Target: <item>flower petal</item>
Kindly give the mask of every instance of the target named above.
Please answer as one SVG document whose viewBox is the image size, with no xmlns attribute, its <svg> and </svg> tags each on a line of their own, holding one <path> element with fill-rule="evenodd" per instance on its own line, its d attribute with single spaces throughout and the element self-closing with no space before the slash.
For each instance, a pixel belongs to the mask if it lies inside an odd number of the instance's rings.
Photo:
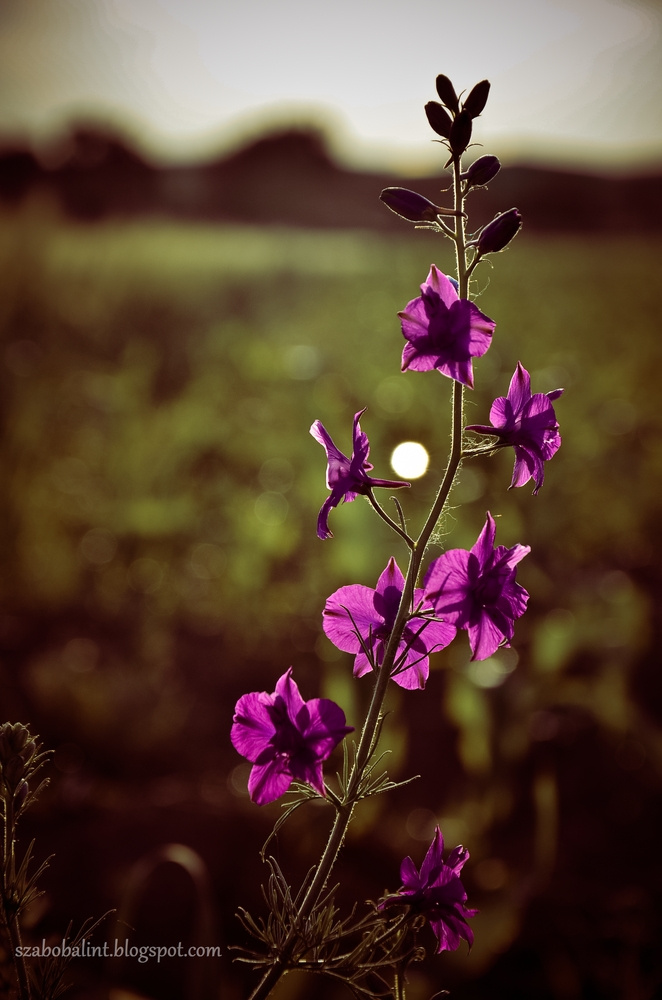
<svg viewBox="0 0 662 1000">
<path fill-rule="evenodd" d="M 291 784 L 293 777 L 281 758 L 275 757 L 264 764 L 256 765 L 252 768 L 248 783 L 248 790 L 252 801 L 259 805 L 264 805 L 276 800 L 288 790 Z"/>
<path fill-rule="evenodd" d="M 530 378 L 528 371 L 526 371 L 518 360 L 517 366 L 510 383 L 508 393 L 508 398 L 515 416 L 519 414 L 531 397 Z"/>
<path fill-rule="evenodd" d="M 231 733 L 231 741 L 236 750 L 250 762 L 255 762 L 263 751 L 268 747 L 275 731 L 269 708 L 273 705 L 273 698 L 265 692 L 253 692 L 242 696 L 237 703 Z"/>
<path fill-rule="evenodd" d="M 323 613 L 323 630 L 332 643 L 345 652 L 358 652 L 363 648 L 356 634 L 357 630 L 367 644 L 371 645 L 369 637 L 383 622 L 375 609 L 375 590 L 361 585 L 349 585 L 339 589 L 327 599 Z"/>
<path fill-rule="evenodd" d="M 404 577 L 393 557 L 391 557 L 385 569 L 379 577 L 374 594 L 374 610 L 388 630 L 392 629 L 397 613 L 404 585 Z"/>
</svg>

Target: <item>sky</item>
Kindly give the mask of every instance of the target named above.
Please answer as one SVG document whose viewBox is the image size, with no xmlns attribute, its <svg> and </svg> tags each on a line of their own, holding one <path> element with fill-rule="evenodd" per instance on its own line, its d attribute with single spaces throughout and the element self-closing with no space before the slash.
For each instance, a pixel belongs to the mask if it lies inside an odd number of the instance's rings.
<svg viewBox="0 0 662 1000">
<path fill-rule="evenodd" d="M 0 0 L 0 136 L 27 137 L 39 146 L 63 133 L 70 122 L 99 120 L 120 127 L 153 158 L 183 162 L 223 152 L 264 131 L 292 123 L 313 123 L 328 132 L 334 152 L 348 165 L 424 173 L 438 166 L 439 151 L 423 112 L 425 102 L 436 98 L 434 82 L 438 72 L 449 76 L 459 92 L 486 77 L 492 82 L 490 100 L 473 133 L 484 149 L 512 162 L 544 162 L 595 169 L 638 170 L 662 166 L 662 0 L 331 0 Z"/>
</svg>

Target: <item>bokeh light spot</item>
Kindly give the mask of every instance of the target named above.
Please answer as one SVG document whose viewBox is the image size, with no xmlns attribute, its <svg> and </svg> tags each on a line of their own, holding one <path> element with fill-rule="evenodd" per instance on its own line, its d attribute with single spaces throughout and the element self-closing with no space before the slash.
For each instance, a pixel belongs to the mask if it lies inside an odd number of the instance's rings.
<svg viewBox="0 0 662 1000">
<path fill-rule="evenodd" d="M 427 470 L 429 462 L 429 455 L 427 451 L 420 443 L 407 441 L 400 444 L 395 448 L 391 456 L 391 466 L 398 475 L 408 479 L 416 479 L 422 477 Z"/>
</svg>

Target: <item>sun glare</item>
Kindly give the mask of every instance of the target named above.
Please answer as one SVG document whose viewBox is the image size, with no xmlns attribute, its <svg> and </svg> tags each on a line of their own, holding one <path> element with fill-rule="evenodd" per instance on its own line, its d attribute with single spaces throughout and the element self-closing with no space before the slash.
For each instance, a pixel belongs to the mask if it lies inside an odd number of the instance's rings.
<svg viewBox="0 0 662 1000">
<path fill-rule="evenodd" d="M 429 461 L 428 451 L 418 442 L 403 442 L 396 447 L 391 456 L 391 466 L 398 475 L 408 479 L 417 479 L 424 475 L 428 467 Z"/>
</svg>

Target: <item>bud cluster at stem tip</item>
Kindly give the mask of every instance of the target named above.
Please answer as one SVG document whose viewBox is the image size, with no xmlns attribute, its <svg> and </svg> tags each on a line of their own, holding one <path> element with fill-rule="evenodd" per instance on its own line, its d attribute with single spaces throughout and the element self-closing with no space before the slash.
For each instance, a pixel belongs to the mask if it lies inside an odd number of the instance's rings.
<svg viewBox="0 0 662 1000">
<path fill-rule="evenodd" d="M 32 735 L 27 727 L 20 723 L 5 723 L 0 726 L 0 798 L 12 803 L 15 810 L 21 810 L 34 799 L 44 785 L 43 781 L 37 789 L 31 789 L 29 783 L 50 754 L 40 752 L 41 746 Z"/>
<path fill-rule="evenodd" d="M 428 121 L 433 130 L 445 140 L 451 153 L 451 160 L 457 159 L 463 154 L 470 142 L 472 134 L 473 120 L 481 114 L 489 97 L 490 83 L 486 80 L 481 81 L 473 87 L 466 99 L 461 104 L 449 78 L 442 74 L 436 77 L 436 87 L 441 103 L 432 101 L 425 104 L 425 110 Z"/>
</svg>

